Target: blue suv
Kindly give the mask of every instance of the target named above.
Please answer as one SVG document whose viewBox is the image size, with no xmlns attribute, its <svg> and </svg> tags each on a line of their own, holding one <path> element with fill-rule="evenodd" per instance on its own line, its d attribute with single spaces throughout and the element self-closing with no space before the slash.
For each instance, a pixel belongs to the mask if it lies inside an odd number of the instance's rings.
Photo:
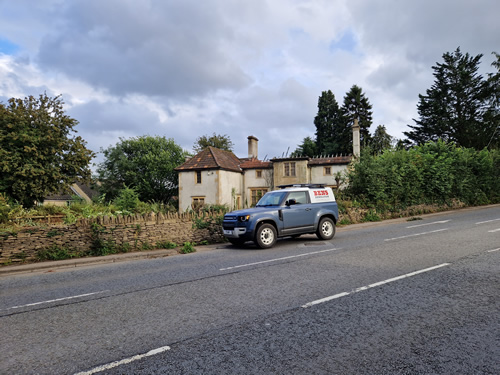
<svg viewBox="0 0 500 375">
<path fill-rule="evenodd" d="M 277 190 L 266 193 L 259 201 L 255 207 L 231 212 L 224 216 L 223 225 L 223 234 L 233 245 L 241 245 L 248 241 L 253 241 L 261 248 L 271 248 L 276 242 L 277 238 L 289 236 L 297 237 L 302 234 L 315 233 L 321 240 L 329 240 L 334 237 L 336 224 L 338 220 L 338 207 L 332 189 L 320 184 L 301 184 L 299 185 L 280 185 L 281 190 Z"/>
</svg>

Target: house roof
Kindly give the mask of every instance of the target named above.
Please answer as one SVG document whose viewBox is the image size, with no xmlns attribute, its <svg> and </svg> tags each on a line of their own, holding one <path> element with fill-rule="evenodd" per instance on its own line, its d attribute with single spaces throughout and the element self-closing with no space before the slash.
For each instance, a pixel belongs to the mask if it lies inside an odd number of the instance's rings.
<svg viewBox="0 0 500 375">
<path fill-rule="evenodd" d="M 62 189 L 57 193 L 48 196 L 43 200 L 54 201 L 69 201 L 75 195 L 79 196 L 84 199 L 87 198 L 91 199 L 100 193 L 97 190 L 92 188 L 90 185 L 78 182 L 70 186 L 66 190 Z M 82 196 L 74 187 L 75 184 L 87 197 Z"/>
<path fill-rule="evenodd" d="M 255 158 L 250 158 L 252 159 L 245 158 L 247 159 L 240 159 L 240 167 L 243 169 L 266 169 L 271 167 L 271 162 L 267 161 L 267 162 L 262 161 Z"/>
<path fill-rule="evenodd" d="M 308 163 L 310 165 L 330 165 L 335 164 L 337 165 L 348 164 L 352 161 L 352 157 L 353 156 L 349 155 L 347 156 L 323 157 L 319 157 L 311 158 Z"/>
<path fill-rule="evenodd" d="M 242 172 L 240 165 L 240 160 L 232 152 L 221 150 L 211 146 L 209 146 L 175 169 L 177 171 L 201 170 L 212 169 L 222 169 L 237 172 Z"/>
</svg>

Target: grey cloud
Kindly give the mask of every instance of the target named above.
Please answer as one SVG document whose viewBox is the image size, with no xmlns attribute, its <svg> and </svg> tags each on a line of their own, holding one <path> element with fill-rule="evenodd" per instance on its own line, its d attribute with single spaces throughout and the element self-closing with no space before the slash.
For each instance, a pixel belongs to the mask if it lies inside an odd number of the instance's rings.
<svg viewBox="0 0 500 375">
<path fill-rule="evenodd" d="M 63 72 L 67 75 L 104 89 L 115 95 L 123 96 L 129 93 L 138 93 L 149 95 L 177 97 L 202 95 L 218 89 L 239 89 L 248 84 L 250 79 L 237 64 L 226 44 L 227 38 L 224 20 L 218 12 L 210 8 L 210 2 L 196 2 L 196 6 L 188 2 L 149 2 L 149 8 L 141 2 L 128 2 L 126 8 L 121 1 L 85 1 L 68 3 L 63 15 L 66 22 L 61 22 L 42 40 L 37 60 L 43 68 Z"/>
</svg>

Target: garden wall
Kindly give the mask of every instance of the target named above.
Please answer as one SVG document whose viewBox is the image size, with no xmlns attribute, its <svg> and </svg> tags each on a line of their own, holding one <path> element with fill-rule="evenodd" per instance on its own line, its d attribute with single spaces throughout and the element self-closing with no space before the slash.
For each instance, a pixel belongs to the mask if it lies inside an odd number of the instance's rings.
<svg viewBox="0 0 500 375">
<path fill-rule="evenodd" d="M 189 213 L 154 214 L 119 217 L 101 217 L 94 219 L 83 219 L 74 224 L 66 225 L 61 223 L 19 228 L 16 232 L 0 232 L 0 264 L 6 264 L 36 260 L 38 251 L 54 246 L 76 250 L 84 252 L 89 251 L 96 238 L 107 243 L 111 242 L 118 248 L 125 248 L 131 251 L 135 251 L 155 248 L 158 242 L 170 242 L 181 245 L 185 242 L 199 243 L 205 241 L 212 243 L 223 241 L 220 225 L 216 224 L 215 218 L 222 213 L 206 214 L 203 225 L 197 225 L 198 229 L 193 224 L 201 219 L 195 214 Z"/>
</svg>

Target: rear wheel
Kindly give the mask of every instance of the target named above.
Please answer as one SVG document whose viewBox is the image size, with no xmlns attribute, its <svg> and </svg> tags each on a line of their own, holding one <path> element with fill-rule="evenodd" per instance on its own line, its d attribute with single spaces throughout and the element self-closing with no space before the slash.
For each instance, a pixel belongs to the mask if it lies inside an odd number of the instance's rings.
<svg viewBox="0 0 500 375">
<path fill-rule="evenodd" d="M 255 243 L 261 248 L 269 248 L 275 245 L 277 239 L 277 235 L 276 230 L 273 225 L 269 224 L 262 224 L 257 230 L 255 239 Z"/>
<path fill-rule="evenodd" d="M 319 239 L 324 240 L 329 240 L 333 238 L 335 234 L 335 224 L 332 219 L 328 217 L 325 217 L 320 220 L 316 234 Z"/>
</svg>

